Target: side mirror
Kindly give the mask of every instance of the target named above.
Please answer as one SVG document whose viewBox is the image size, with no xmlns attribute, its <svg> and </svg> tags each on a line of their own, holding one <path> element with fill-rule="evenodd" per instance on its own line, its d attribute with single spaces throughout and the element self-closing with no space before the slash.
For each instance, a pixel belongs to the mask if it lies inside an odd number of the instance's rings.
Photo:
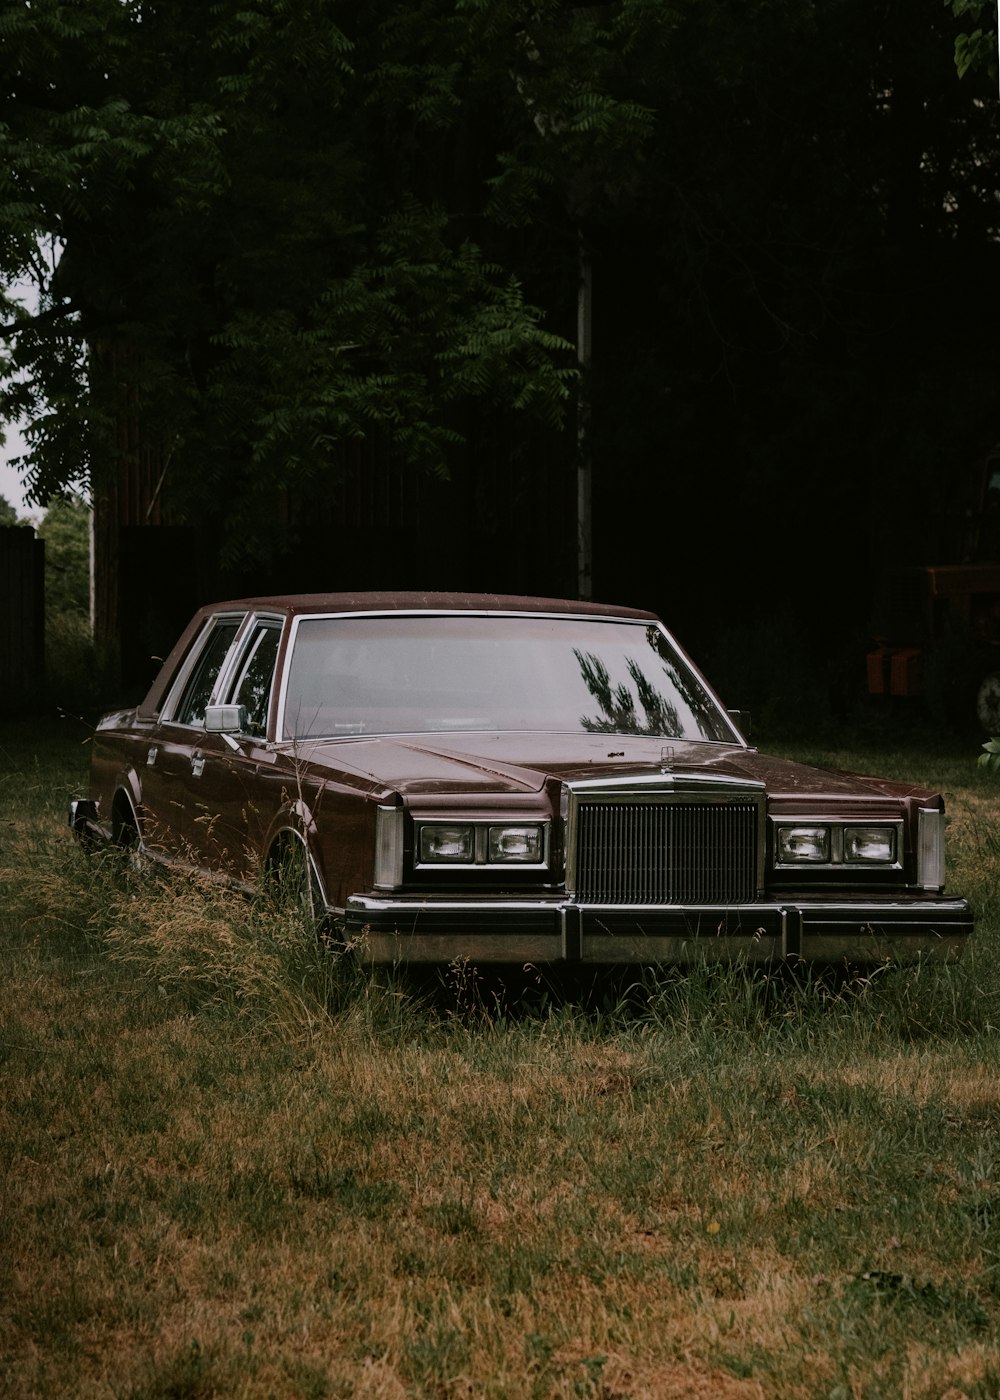
<svg viewBox="0 0 1000 1400">
<path fill-rule="evenodd" d="M 205 708 L 204 727 L 207 732 L 226 734 L 247 732 L 249 724 L 249 713 L 246 706 L 231 704 L 227 705 L 210 705 Z"/>
<path fill-rule="evenodd" d="M 728 709 L 727 713 L 730 719 L 745 739 L 749 740 L 751 736 L 751 715 L 749 711 L 737 709 Z"/>
</svg>

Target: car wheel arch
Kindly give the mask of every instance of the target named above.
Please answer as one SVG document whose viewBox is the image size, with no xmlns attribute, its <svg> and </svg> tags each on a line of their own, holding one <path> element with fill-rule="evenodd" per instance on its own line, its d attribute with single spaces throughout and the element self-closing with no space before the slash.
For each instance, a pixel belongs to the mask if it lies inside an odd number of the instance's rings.
<svg viewBox="0 0 1000 1400">
<path fill-rule="evenodd" d="M 308 864 L 310 877 L 323 904 L 327 907 L 325 884 L 321 870 L 306 833 L 298 823 L 287 823 L 273 827 L 269 835 L 263 865 L 265 879 L 271 881 L 280 876 L 293 856 L 303 854 Z"/>
<path fill-rule="evenodd" d="M 275 812 L 260 842 L 259 849 L 263 859 L 262 864 L 265 870 L 273 866 L 274 859 L 280 856 L 282 843 L 292 838 L 304 846 L 317 873 L 322 873 L 316 850 L 318 831 L 312 811 L 301 795 L 286 798 Z"/>
<path fill-rule="evenodd" d="M 286 797 L 274 815 L 264 843 L 268 849 L 282 831 L 291 831 L 308 845 L 310 838 L 316 838 L 317 826 L 311 807 L 301 794 L 291 797 Z"/>
<path fill-rule="evenodd" d="M 114 845 L 125 848 L 132 848 L 143 844 L 141 822 L 137 807 L 131 792 L 125 786 L 119 786 L 115 791 L 111 805 L 111 838 Z"/>
</svg>

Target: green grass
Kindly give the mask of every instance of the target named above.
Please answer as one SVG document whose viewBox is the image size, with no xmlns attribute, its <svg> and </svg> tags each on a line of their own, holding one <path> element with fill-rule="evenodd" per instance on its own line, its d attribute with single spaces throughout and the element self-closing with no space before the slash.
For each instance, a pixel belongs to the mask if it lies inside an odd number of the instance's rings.
<svg viewBox="0 0 1000 1400">
<path fill-rule="evenodd" d="M 456 970 L 448 996 L 343 973 L 280 901 L 255 907 L 196 883 L 125 872 L 76 849 L 64 827 L 66 799 L 83 781 L 86 735 L 65 725 L 10 726 L 0 749 L 0 948 L 0 1393 L 14 1397 L 534 1397 L 992 1397 L 1000 1393 L 1000 924 L 1000 788 L 961 751 L 830 752 L 828 762 L 940 784 L 950 797 L 952 884 L 974 898 L 980 918 L 974 945 L 961 965 L 888 969 L 856 982 L 754 975 L 723 967 L 636 978 L 581 1001 L 536 989 L 528 1007 L 510 1011 L 471 969 Z"/>
</svg>

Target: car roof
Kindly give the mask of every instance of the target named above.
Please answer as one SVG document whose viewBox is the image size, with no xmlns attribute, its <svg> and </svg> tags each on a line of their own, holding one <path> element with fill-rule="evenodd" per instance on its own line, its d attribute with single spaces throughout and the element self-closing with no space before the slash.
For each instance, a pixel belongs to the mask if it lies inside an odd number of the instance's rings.
<svg viewBox="0 0 1000 1400">
<path fill-rule="evenodd" d="M 206 606 L 201 613 L 223 610 L 278 611 L 295 614 L 406 611 L 538 612 L 605 617 L 621 617 L 657 621 L 656 614 L 645 610 L 584 601 L 487 593 L 395 591 L 371 591 L 373 592 L 271 595 L 230 600 Z"/>
<path fill-rule="evenodd" d="M 137 710 L 137 718 L 144 722 L 154 719 L 183 658 L 208 618 L 221 613 L 279 613 L 290 616 L 358 613 L 416 612 L 500 614 L 513 613 L 603 617 L 655 622 L 659 620 L 653 612 L 582 601 L 481 593 L 394 591 L 373 592 L 265 595 L 222 601 L 205 605 L 195 614 L 167 657 L 159 673 Z"/>
</svg>

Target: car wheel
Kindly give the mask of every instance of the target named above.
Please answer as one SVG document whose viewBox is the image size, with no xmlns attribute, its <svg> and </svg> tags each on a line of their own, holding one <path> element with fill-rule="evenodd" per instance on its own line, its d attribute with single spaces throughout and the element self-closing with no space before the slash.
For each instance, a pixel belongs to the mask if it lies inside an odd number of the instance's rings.
<svg viewBox="0 0 1000 1400">
<path fill-rule="evenodd" d="M 994 673 L 983 677 L 979 687 L 976 705 L 976 712 L 979 723 L 985 733 L 992 736 L 1000 735 L 1000 673 Z"/>
<path fill-rule="evenodd" d="M 285 834 L 274 846 L 268 860 L 268 887 L 281 906 L 294 910 L 305 926 L 315 930 L 321 935 L 326 921 L 326 914 L 319 883 L 313 863 L 302 840 L 292 834 Z"/>
<path fill-rule="evenodd" d="M 89 854 L 95 853 L 99 848 L 101 844 L 84 816 L 78 815 L 72 822 L 72 832 L 82 849 Z"/>
<path fill-rule="evenodd" d="M 130 802 L 123 794 L 119 793 L 115 800 L 112 812 L 112 838 L 111 849 L 118 853 L 123 871 L 133 874 L 140 874 L 150 868 L 150 862 L 143 846 L 137 818 Z"/>
</svg>

